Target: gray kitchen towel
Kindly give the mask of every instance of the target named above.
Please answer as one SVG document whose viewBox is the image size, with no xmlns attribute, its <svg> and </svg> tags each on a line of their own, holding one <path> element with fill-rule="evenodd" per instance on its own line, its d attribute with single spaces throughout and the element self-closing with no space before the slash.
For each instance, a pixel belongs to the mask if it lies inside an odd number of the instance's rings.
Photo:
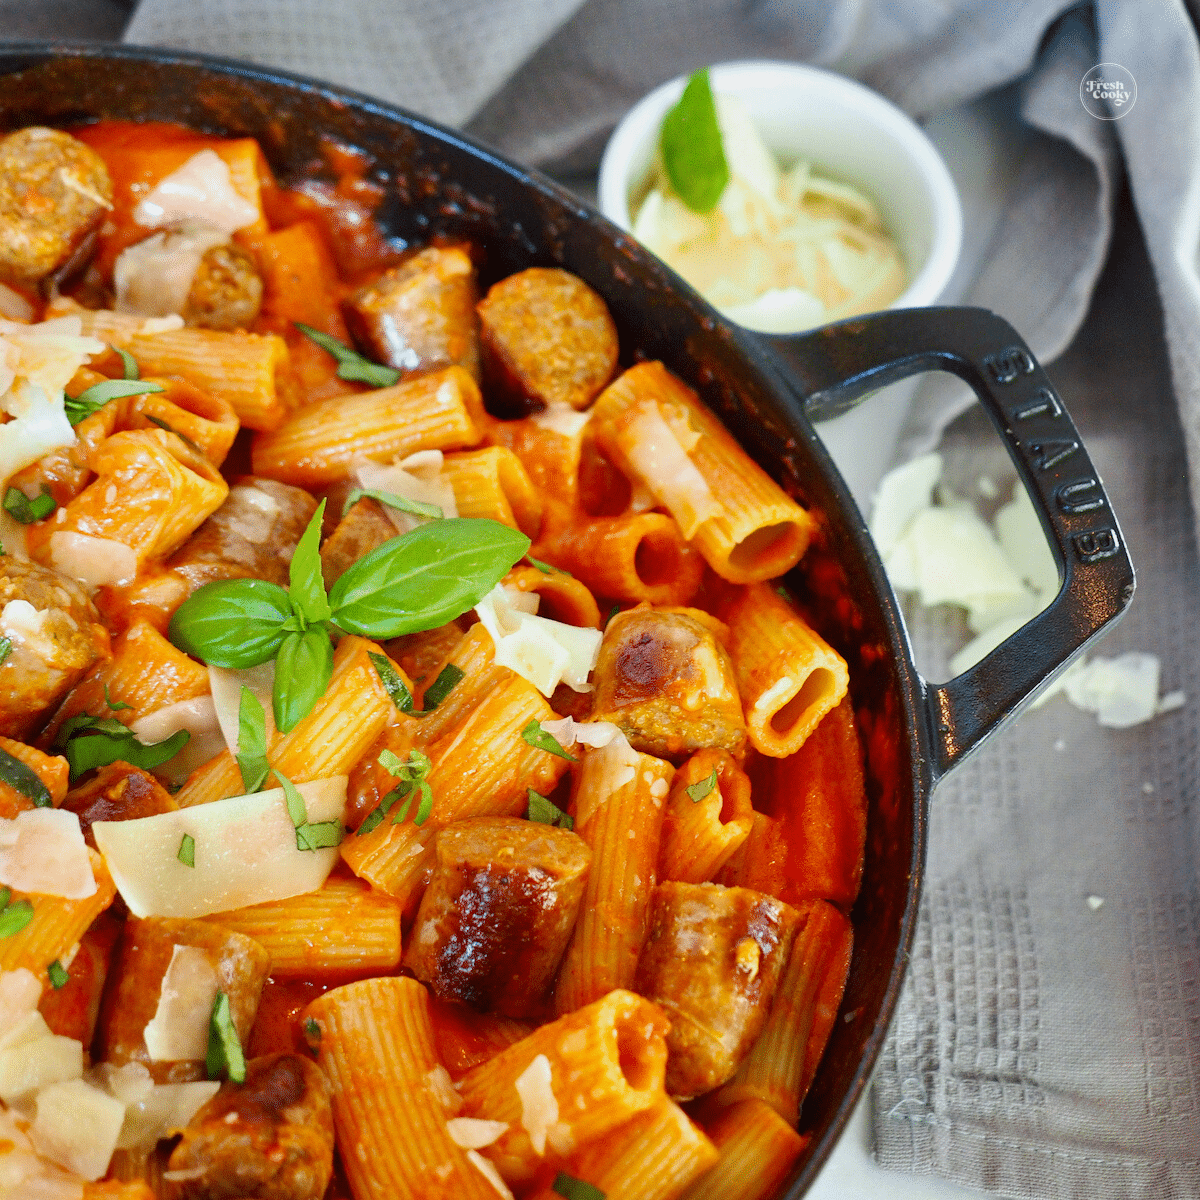
<svg viewBox="0 0 1200 1200">
<path fill-rule="evenodd" d="M 1107 650 L 1155 650 L 1165 658 L 1163 686 L 1200 696 L 1200 656 L 1194 644 L 1200 592 L 1184 450 L 1191 461 L 1191 496 L 1200 495 L 1200 169 L 1200 55 L 1181 0 L 1008 0 L 350 0 L 141 0 L 124 34 L 128 40 L 235 56 L 335 80 L 468 130 L 518 159 L 562 173 L 593 171 L 608 131 L 636 98 L 666 78 L 711 62 L 750 57 L 804 60 L 844 71 L 879 89 L 916 117 L 967 127 L 1008 150 L 991 182 L 1001 203 L 982 248 L 959 279 L 961 297 L 1005 314 L 1047 362 L 1069 349 L 1055 372 L 1110 489 L 1140 572 L 1139 597 Z M 875 1083 L 875 1136 L 881 1163 L 1015 1196 L 1200 1198 L 1200 815 L 1200 748 L 1191 704 L 1134 730 L 1108 731 L 1058 699 L 1012 724 L 938 788 L 932 813 L 928 880 L 908 983 Z M 1076 340 L 1109 245 L 1122 170 L 1126 171 L 1163 305 L 1167 345 L 1162 347 L 1148 266 L 1106 277 L 1103 305 Z M 954 424 L 946 441 L 951 480 L 966 494 L 980 472 L 1001 480 L 1006 462 L 971 413 Z M 1139 99 L 1118 121 L 1099 120 L 1080 103 L 1082 75 L 1102 61 L 1133 72 Z M 905 452 L 931 444 L 968 402 L 960 388 L 926 387 L 906 431 Z M 938 678 L 963 629 L 948 613 L 911 610 L 908 621 L 920 660 Z M 38 33 L 4 19 L 17 10 L 47 14 L 46 35 L 63 36 L 62 13 L 89 0 L 0 1 L 0 25 L 22 37 Z M 125 0 L 93 0 L 108 15 Z"/>
</svg>

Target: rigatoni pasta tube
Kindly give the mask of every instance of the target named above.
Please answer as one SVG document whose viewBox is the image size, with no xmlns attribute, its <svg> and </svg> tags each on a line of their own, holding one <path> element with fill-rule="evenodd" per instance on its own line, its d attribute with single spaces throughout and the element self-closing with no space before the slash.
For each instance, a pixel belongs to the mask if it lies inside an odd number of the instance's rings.
<svg viewBox="0 0 1200 1200">
<path fill-rule="evenodd" d="M 717 1165 L 696 1180 L 683 1194 L 680 1200 L 766 1200 L 783 1181 L 810 1139 L 800 1134 L 765 1102 L 751 1098 L 727 1109 L 704 1128 L 720 1155 Z"/>
<path fill-rule="evenodd" d="M 627 370 L 603 392 L 594 405 L 591 429 L 598 445 L 627 475 L 643 484 L 659 502 L 665 505 L 717 574 L 731 582 L 744 583 L 774 578 L 792 569 L 807 547 L 813 523 L 811 517 L 758 466 L 692 391 L 658 362 L 646 362 Z"/>
<path fill-rule="evenodd" d="M 206 920 L 254 939 L 270 954 L 272 977 L 314 977 L 341 973 L 390 972 L 399 965 L 401 956 L 400 908 L 396 902 L 355 878 L 331 876 L 318 891 L 214 915 Z"/>
<path fill-rule="evenodd" d="M 74 899 L 12 890 L 9 905 L 28 900 L 33 910 L 32 917 L 22 930 L 0 940 L 0 971 L 13 971 L 23 967 L 30 971 L 48 987 L 48 966 L 64 956 L 79 940 L 90 925 L 113 901 L 116 889 L 102 857 L 90 848 L 88 854 L 97 890 L 89 897 Z"/>
<path fill-rule="evenodd" d="M 718 1152 L 704 1132 L 669 1098 L 665 1097 L 653 1107 L 639 1114 L 609 1134 L 591 1143 L 569 1159 L 564 1167 L 564 1173 L 594 1186 L 608 1200 L 675 1200 L 688 1185 L 717 1163 Z M 555 1200 L 560 1194 L 548 1188 L 535 1194 L 530 1200 Z"/>
<path fill-rule="evenodd" d="M 615 988 L 631 988 L 647 931 L 665 802 L 674 770 L 670 763 L 632 750 L 622 736 L 602 748 L 588 750 L 578 771 L 574 793 L 575 829 L 592 850 L 593 858 L 581 912 L 561 967 L 555 994 L 555 1011 L 561 1014 L 583 1007 Z"/>
<path fill-rule="evenodd" d="M 80 315 L 84 336 L 96 337 L 132 354 L 144 376 L 177 375 L 212 396 L 229 403 L 242 425 L 258 430 L 271 430 L 281 425 L 293 403 L 287 343 L 277 335 L 189 327 L 153 332 L 155 324 L 142 317 L 102 310 L 89 310 L 61 298 L 48 307 L 46 316 Z"/>
<path fill-rule="evenodd" d="M 542 500 L 520 460 L 511 450 L 498 446 L 445 455 L 441 474 L 452 486 L 459 515 L 463 517 L 489 518 L 518 529 L 532 538 L 537 536 L 542 514 Z"/>
<path fill-rule="evenodd" d="M 844 698 L 848 688 L 847 662 L 806 623 L 782 597 L 766 584 L 753 584 L 741 590 L 720 612 L 730 629 L 728 648 L 733 660 L 745 714 L 749 741 L 760 753 L 781 759 L 795 753 L 827 714 Z"/>
<path fill-rule="evenodd" d="M 200 449 L 213 465 L 219 468 L 226 457 L 239 429 L 239 421 L 230 403 L 221 397 L 212 395 L 180 379 L 165 378 L 157 381 L 163 390 L 129 397 L 121 428 L 167 427 L 190 441 Z"/>
<path fill-rule="evenodd" d="M 544 571 L 540 568 L 531 566 L 517 566 L 510 571 L 503 581 L 504 585 L 525 592 L 535 592 L 539 597 L 538 615 L 573 626 L 587 628 L 601 628 L 601 615 L 597 603 L 590 590 L 579 580 L 560 570 Z"/>
<path fill-rule="evenodd" d="M 669 606 L 686 604 L 699 587 L 704 561 L 686 544 L 673 518 L 655 511 L 618 516 L 576 520 L 535 544 L 532 552 L 563 567 L 585 583 L 594 593 L 619 600 Z"/>
<path fill-rule="evenodd" d="M 755 1097 L 771 1105 L 787 1123 L 794 1124 L 831 1030 L 843 992 L 852 948 L 852 929 L 846 916 L 823 900 L 797 906 L 805 922 L 797 934 L 765 1027 L 735 1076 L 716 1093 L 716 1103 L 725 1106 Z"/>
<path fill-rule="evenodd" d="M 253 471 L 290 484 L 311 488 L 325 486 L 346 478 L 353 463 L 365 459 L 387 463 L 424 449 L 456 449 L 477 443 L 482 435 L 471 411 L 481 404 L 478 386 L 464 369 L 456 366 L 380 389 L 316 401 L 295 412 L 278 430 L 256 437 L 252 450 Z"/>
<path fill-rule="evenodd" d="M 332 1088 L 334 1121 L 342 1162 L 356 1200 L 496 1200 L 496 1187 L 451 1138 L 447 1128 L 448 1113 L 430 1079 L 439 1069 L 424 987 L 411 978 L 391 977 L 365 980 L 330 991 L 307 1007 L 304 1018 L 314 1021 L 320 1031 L 318 1061 Z"/>
<path fill-rule="evenodd" d="M 707 747 L 695 753 L 676 773 L 672 783 L 663 824 L 659 865 L 659 879 L 695 883 L 711 881 L 749 835 L 753 821 L 749 780 L 727 751 Z"/>
<path fill-rule="evenodd" d="M 669 1020 L 657 1006 L 629 991 L 613 990 L 601 999 L 535 1030 L 532 1034 L 466 1073 L 458 1083 L 465 1115 L 505 1121 L 509 1128 L 485 1151 L 509 1183 L 529 1181 L 543 1157 L 558 1161 L 662 1100 Z"/>
<path fill-rule="evenodd" d="M 268 762 L 296 784 L 347 773 L 370 746 L 396 710 L 369 655 L 383 653 L 378 644 L 359 637 L 347 636 L 342 639 L 334 653 L 333 672 L 325 693 L 289 733 L 280 736 L 268 748 Z M 193 772 L 176 798 L 180 808 L 240 794 L 244 791 L 239 766 L 227 749 Z"/>
</svg>

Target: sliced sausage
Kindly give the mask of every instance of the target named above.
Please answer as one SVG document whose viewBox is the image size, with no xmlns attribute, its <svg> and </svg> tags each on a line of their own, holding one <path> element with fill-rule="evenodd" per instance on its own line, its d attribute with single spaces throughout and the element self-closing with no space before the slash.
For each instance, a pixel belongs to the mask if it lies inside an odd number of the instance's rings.
<svg viewBox="0 0 1200 1200">
<path fill-rule="evenodd" d="M 31 125 L 0 140 L 0 280 L 29 286 L 82 260 L 106 211 L 112 208 L 112 184 L 103 160 L 90 148 L 65 132 Z"/>
<path fill-rule="evenodd" d="M 248 1060 L 244 1084 L 225 1083 L 214 1097 L 200 1109 L 185 1128 L 167 1164 L 168 1195 L 179 1200 L 321 1200 L 332 1176 L 334 1141 L 330 1086 L 318 1065 L 299 1054 L 281 1053 Z"/>
<path fill-rule="evenodd" d="M 205 252 L 195 274 L 181 315 L 187 325 L 221 330 L 250 329 L 259 313 L 263 296 L 263 282 L 255 262 L 249 253 L 233 242 L 213 247 Z"/>
<path fill-rule="evenodd" d="M 44 723 L 45 718 L 95 661 L 108 654 L 109 640 L 95 609 L 81 585 L 50 568 L 9 555 L 0 555 L 0 636 L 8 640 L 11 649 L 0 663 L 0 735 L 21 739 Z"/>
<path fill-rule="evenodd" d="M 683 1099 L 702 1094 L 730 1079 L 765 1024 L 774 993 L 801 918 L 796 910 L 770 896 L 746 889 L 671 881 L 655 886 L 649 933 L 639 961 L 634 990 L 661 1006 L 671 1019 L 665 1087 L 672 1096 Z"/>
<path fill-rule="evenodd" d="M 592 854 L 584 840 L 573 832 L 513 817 L 479 817 L 457 822 L 439 832 L 436 844 L 436 868 L 421 903 L 404 964 L 443 1000 L 461 1000 L 476 1008 L 514 1018 L 533 1017 L 542 1013 L 545 997 L 573 929 L 587 879 Z"/>
<path fill-rule="evenodd" d="M 383 505 L 370 497 L 362 497 L 354 503 L 323 544 L 320 551 L 324 583 L 328 589 L 354 563 L 381 544 L 397 535 L 397 528 L 386 513 Z"/>
<path fill-rule="evenodd" d="M 509 417 L 526 415 L 552 405 L 568 404 L 576 409 L 585 409 L 611 379 L 618 358 L 618 333 L 603 299 L 577 276 L 557 268 L 529 268 L 495 284 L 480 305 L 482 368 L 489 405 L 497 415 Z"/>
<path fill-rule="evenodd" d="M 347 326 L 369 356 L 412 376 L 451 365 L 460 365 L 478 380 L 479 362 L 476 307 L 478 292 L 472 260 L 462 247 L 427 247 L 356 292 L 343 308 Z"/>
<path fill-rule="evenodd" d="M 94 822 L 129 820 L 177 810 L 178 805 L 158 780 L 148 772 L 124 762 L 115 762 L 103 767 L 88 781 L 68 793 L 61 807 L 78 815 L 85 840 L 93 849 L 98 849 L 91 829 Z"/>
</svg>

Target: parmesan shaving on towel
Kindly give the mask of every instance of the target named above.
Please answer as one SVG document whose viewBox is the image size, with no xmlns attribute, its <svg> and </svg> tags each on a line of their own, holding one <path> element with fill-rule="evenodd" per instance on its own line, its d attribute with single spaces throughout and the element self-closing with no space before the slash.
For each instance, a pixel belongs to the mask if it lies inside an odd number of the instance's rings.
<svg viewBox="0 0 1200 1200">
<path fill-rule="evenodd" d="M 255 222 L 260 214 L 257 206 L 244 198 L 234 188 L 229 167 L 213 149 L 204 149 L 192 156 L 177 169 L 162 179 L 136 206 L 133 213 L 134 221 L 144 226 L 157 227 L 191 219 L 205 224 L 228 235 Z"/>
<path fill-rule="evenodd" d="M 36 808 L 18 813 L 14 819 L 0 818 L 0 884 L 22 892 L 81 899 L 94 895 L 97 887 L 78 817 L 70 811 L 50 808 Z"/>
<path fill-rule="evenodd" d="M 493 640 L 496 663 L 514 670 L 549 698 L 561 681 L 577 691 L 589 690 L 588 678 L 596 663 L 603 634 L 598 630 L 573 626 L 535 615 L 540 598 L 536 592 L 521 592 L 499 584 L 480 601 L 475 610 Z"/>
</svg>

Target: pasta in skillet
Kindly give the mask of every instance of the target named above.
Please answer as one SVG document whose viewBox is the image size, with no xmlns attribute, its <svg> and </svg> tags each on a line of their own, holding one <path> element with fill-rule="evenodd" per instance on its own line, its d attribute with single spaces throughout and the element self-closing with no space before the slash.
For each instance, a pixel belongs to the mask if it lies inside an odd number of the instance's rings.
<svg viewBox="0 0 1200 1200">
<path fill-rule="evenodd" d="M 837 1012 L 849 965 L 865 833 L 865 792 L 846 664 L 777 583 L 803 556 L 814 522 L 746 453 L 685 383 L 656 361 L 626 367 L 605 300 L 575 275 L 540 265 L 481 287 L 471 246 L 437 244 L 400 254 L 380 234 L 343 245 L 329 193 L 282 190 L 253 140 L 209 137 L 173 126 L 105 122 L 72 131 L 23 130 L 0 141 L 0 169 L 16 204 L 0 211 L 0 407 L 0 1013 L 0 1180 L 15 1195 L 121 1200 L 538 1198 L 658 1200 L 771 1196 L 805 1148 L 801 1107 Z"/>
</svg>

